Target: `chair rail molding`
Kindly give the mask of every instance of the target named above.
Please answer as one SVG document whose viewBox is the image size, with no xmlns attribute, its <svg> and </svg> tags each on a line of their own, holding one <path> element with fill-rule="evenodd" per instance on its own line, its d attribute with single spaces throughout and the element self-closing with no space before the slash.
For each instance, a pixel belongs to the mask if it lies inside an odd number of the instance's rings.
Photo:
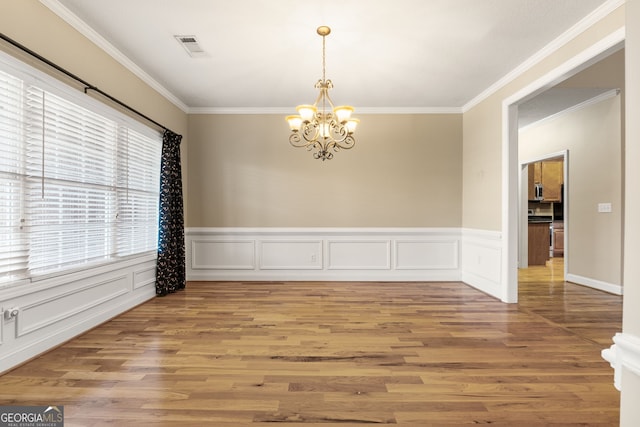
<svg viewBox="0 0 640 427">
<path fill-rule="evenodd" d="M 622 391 L 623 383 L 623 368 L 627 369 L 630 373 L 640 377 L 640 338 L 631 334 L 625 333 L 617 333 L 613 338 L 614 343 L 610 348 L 602 350 L 601 354 L 604 359 L 609 362 L 614 371 L 614 384 L 617 389 Z"/>
</svg>

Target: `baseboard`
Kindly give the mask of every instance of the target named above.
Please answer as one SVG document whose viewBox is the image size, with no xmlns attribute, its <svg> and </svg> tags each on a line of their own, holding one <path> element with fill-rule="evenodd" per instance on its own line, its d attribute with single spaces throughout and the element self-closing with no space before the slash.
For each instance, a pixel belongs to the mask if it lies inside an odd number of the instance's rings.
<svg viewBox="0 0 640 427">
<path fill-rule="evenodd" d="M 565 280 L 573 283 L 589 287 L 617 295 L 623 295 L 623 287 L 620 285 L 613 284 L 577 275 L 573 274 L 567 274 Z"/>
</svg>

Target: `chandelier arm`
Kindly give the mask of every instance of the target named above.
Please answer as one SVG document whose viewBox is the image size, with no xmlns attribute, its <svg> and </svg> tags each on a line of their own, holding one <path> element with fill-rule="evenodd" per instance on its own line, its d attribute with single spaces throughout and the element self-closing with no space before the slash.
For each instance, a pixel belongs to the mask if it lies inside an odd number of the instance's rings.
<svg viewBox="0 0 640 427">
<path fill-rule="evenodd" d="M 317 84 L 316 83 L 316 88 L 319 88 L 319 92 L 313 105 L 318 108 L 318 104 L 320 104 L 324 96 L 325 97 L 326 96 L 324 86 L 322 86 L 323 82 L 319 80 Z"/>
<path fill-rule="evenodd" d="M 353 112 L 353 107 L 339 107 L 340 111 L 336 113 L 334 104 L 329 94 L 329 90 L 333 88 L 333 84 L 331 80 L 326 79 L 326 37 L 330 32 L 330 27 L 322 26 L 317 29 L 318 34 L 322 36 L 322 79 L 318 80 L 314 87 L 320 91 L 313 105 L 313 116 L 308 113 L 312 110 L 306 106 L 298 106 L 299 116 L 287 116 L 292 131 L 288 141 L 295 147 L 300 148 L 304 147 L 309 151 L 316 150 L 313 154 L 314 159 L 329 160 L 341 149 L 350 149 L 356 144 L 353 135 L 357 119 L 351 121 L 343 114 L 346 108 Z"/>
<path fill-rule="evenodd" d="M 304 140 L 308 142 L 315 142 L 318 138 L 320 134 L 320 128 L 315 117 L 312 122 L 305 123 L 300 131 Z"/>
<path fill-rule="evenodd" d="M 292 132 L 289 138 L 291 145 L 297 148 L 308 147 L 312 147 L 317 144 L 318 128 L 310 124 L 306 124 L 302 130 L 298 131 Z"/>
<path fill-rule="evenodd" d="M 335 109 L 334 103 L 333 102 L 329 95 L 329 89 L 333 87 L 331 80 L 330 80 L 326 82 L 328 83 L 328 85 L 326 89 L 324 91 L 324 95 L 330 106 L 332 111 Z"/>
<path fill-rule="evenodd" d="M 355 138 L 351 135 L 347 135 L 344 139 L 340 140 L 333 140 L 334 142 L 334 150 L 338 152 L 338 148 L 346 150 L 351 149 L 355 144 Z"/>
</svg>

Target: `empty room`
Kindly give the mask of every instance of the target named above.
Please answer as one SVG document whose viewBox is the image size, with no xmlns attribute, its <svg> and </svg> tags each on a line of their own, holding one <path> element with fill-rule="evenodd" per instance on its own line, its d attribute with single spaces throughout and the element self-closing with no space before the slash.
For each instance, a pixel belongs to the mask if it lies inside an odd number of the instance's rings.
<svg viewBox="0 0 640 427">
<path fill-rule="evenodd" d="M 290 0 L 2 0 L 0 27 L 0 425 L 135 426 L 379 425 L 640 426 L 640 222 L 640 167 L 640 57 L 640 0 L 361 0 L 309 2 Z"/>
</svg>

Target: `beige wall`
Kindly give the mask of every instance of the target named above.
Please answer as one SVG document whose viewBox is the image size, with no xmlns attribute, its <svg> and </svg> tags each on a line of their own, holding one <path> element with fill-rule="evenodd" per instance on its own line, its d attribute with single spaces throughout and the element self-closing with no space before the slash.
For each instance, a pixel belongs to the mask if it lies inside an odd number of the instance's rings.
<svg viewBox="0 0 640 427">
<path fill-rule="evenodd" d="M 357 115 L 361 120 L 354 149 L 337 152 L 332 160 L 324 161 L 314 159 L 306 149 L 292 147 L 288 142 L 289 130 L 282 115 L 190 115 L 189 120 L 189 167 L 188 174 L 190 197 L 187 221 L 187 227 L 459 227 L 461 223 L 462 132 L 460 114 L 438 115 Z"/>
<path fill-rule="evenodd" d="M 622 172 L 620 167 L 622 155 L 621 130 L 621 104 L 619 95 L 524 128 L 519 135 L 519 151 L 521 163 L 564 150 L 569 150 L 567 196 L 568 217 L 565 228 L 570 240 L 565 254 L 569 274 L 617 285 L 622 284 Z M 597 205 L 604 202 L 612 203 L 612 213 L 597 213 Z"/>
<path fill-rule="evenodd" d="M 623 5 L 571 41 L 487 98 L 463 113 L 463 209 L 462 224 L 466 228 L 500 231 L 502 223 L 502 206 L 501 202 L 502 186 L 502 101 L 506 99 L 580 53 L 588 49 L 606 36 L 623 27 L 625 18 Z"/>
</svg>

